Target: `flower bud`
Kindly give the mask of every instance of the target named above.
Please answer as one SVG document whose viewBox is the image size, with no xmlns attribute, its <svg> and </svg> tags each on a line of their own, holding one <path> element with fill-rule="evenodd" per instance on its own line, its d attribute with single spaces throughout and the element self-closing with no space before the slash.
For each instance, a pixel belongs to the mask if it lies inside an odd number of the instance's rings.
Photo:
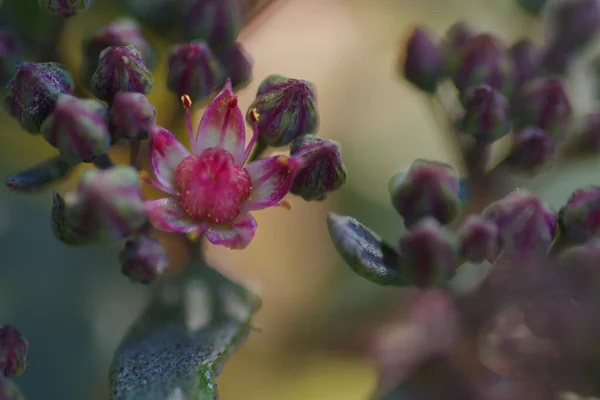
<svg viewBox="0 0 600 400">
<path fill-rule="evenodd" d="M 237 89 L 246 86 L 252 78 L 252 60 L 249 54 L 244 49 L 240 43 L 236 43 L 224 50 L 217 51 L 215 55 L 224 69 L 224 75 L 230 79 L 234 89 Z"/>
<path fill-rule="evenodd" d="M 584 150 L 591 150 L 595 151 L 600 150 L 600 112 L 594 112 L 587 115 L 583 121 L 582 125 L 579 128 L 576 133 L 577 146 Z"/>
<path fill-rule="evenodd" d="M 168 259 L 165 248 L 154 238 L 147 236 L 139 236 L 133 239 L 128 240 L 119 255 L 122 273 L 133 281 L 138 283 L 147 284 L 154 282 L 166 269 L 168 265 Z"/>
<path fill-rule="evenodd" d="M 58 98 L 54 112 L 47 117 L 41 127 L 41 133 L 50 145 L 58 149 L 62 157 L 71 161 L 92 162 L 96 156 L 104 154 L 109 150 L 111 137 L 108 128 L 108 111 L 102 103 L 92 99 L 80 99 L 65 93 Z"/>
<path fill-rule="evenodd" d="M 58 97 L 62 94 L 71 94 L 74 88 L 73 79 L 64 66 L 56 63 L 42 63 L 24 62 L 18 67 L 16 73 L 3 90 L 3 107 L 12 116 L 17 119 L 22 127 L 30 133 L 39 133 L 40 127 L 45 118 L 53 111 Z"/>
<path fill-rule="evenodd" d="M 140 93 L 128 92 L 121 92 L 116 95 L 110 110 L 110 117 L 111 131 L 114 135 L 129 140 L 138 140 L 147 139 L 149 128 L 155 124 L 156 120 L 156 110 L 149 101 L 146 96 Z"/>
<path fill-rule="evenodd" d="M 143 36 L 139 26 L 134 20 L 127 18 L 121 18 L 108 25 L 93 29 L 87 32 L 83 40 L 83 63 L 82 70 L 83 80 L 85 85 L 90 85 L 92 77 L 98 66 L 100 55 L 102 51 L 109 47 L 121 47 L 131 45 L 136 47 L 140 52 L 146 66 L 151 68 L 156 60 L 156 55 L 152 46 Z"/>
<path fill-rule="evenodd" d="M 475 34 L 471 28 L 464 21 L 460 21 L 453 24 L 447 31 L 443 39 L 442 48 L 444 63 L 444 76 L 453 76 L 459 64 L 461 50 L 464 45 L 470 41 Z"/>
<path fill-rule="evenodd" d="M 28 341 L 22 336 L 18 329 L 9 325 L 0 326 L 0 371 L 4 377 L 12 377 L 21 375 L 25 371 L 27 364 Z"/>
<path fill-rule="evenodd" d="M 100 54 L 98 66 L 92 77 L 92 91 L 97 98 L 111 103 L 117 93 L 121 91 L 142 93 L 147 94 L 151 92 L 153 88 L 154 82 L 152 75 L 144 64 L 140 51 L 134 45 L 119 47 L 109 47 L 103 50 Z"/>
<path fill-rule="evenodd" d="M 491 143 L 503 137 L 510 131 L 509 114 L 509 105 L 503 95 L 486 84 L 480 84 L 469 89 L 465 92 L 464 97 L 465 111 L 462 122 L 462 131 L 472 136 L 478 141 L 484 143 Z"/>
<path fill-rule="evenodd" d="M 306 201 L 317 200 L 324 200 L 327 193 L 339 189 L 346 181 L 347 176 L 346 169 L 341 158 L 340 145 L 335 142 L 319 138 L 313 135 L 307 135 L 297 138 L 293 143 L 290 150 L 290 155 L 303 159 L 303 164 L 295 176 L 290 192 L 300 196 Z"/>
<path fill-rule="evenodd" d="M 443 76 L 444 68 L 443 59 L 441 50 L 435 42 L 424 29 L 420 27 L 415 27 L 411 33 L 406 44 L 405 58 L 403 64 L 403 73 L 406 80 L 425 92 L 431 93 L 435 93 L 438 85 Z"/>
<path fill-rule="evenodd" d="M 77 191 L 68 193 L 64 199 L 67 219 L 71 227 L 85 237 L 92 238 L 99 243 L 110 243 L 127 237 L 144 227 L 147 223 L 147 215 L 142 198 L 138 172 L 134 168 L 127 166 L 116 166 L 106 170 L 86 170 L 81 175 Z"/>
<path fill-rule="evenodd" d="M 494 261 L 499 252 L 499 232 L 497 227 L 494 223 L 476 215 L 472 215 L 463 222 L 457 231 L 459 254 L 462 257 L 473 263 L 480 263 L 486 260 Z"/>
<path fill-rule="evenodd" d="M 560 37 L 569 43 L 572 47 L 579 48 L 588 43 L 594 36 L 600 26 L 600 6 L 596 0 L 571 0 L 559 2 L 551 14 L 551 18 L 555 32 L 554 33 L 556 37 Z"/>
<path fill-rule="evenodd" d="M 317 110 L 315 86 L 310 82 L 304 80 L 288 78 L 280 75 L 271 75 L 263 80 L 257 91 L 257 95 L 246 115 L 247 122 L 252 124 L 254 111 L 260 115 L 257 123 L 260 139 L 266 144 L 274 147 L 288 145 L 297 137 L 307 134 L 312 134 L 316 132 L 319 120 Z"/>
<path fill-rule="evenodd" d="M 506 161 L 512 166 L 523 170 L 534 171 L 543 165 L 554 156 L 556 149 L 554 141 L 544 130 L 536 127 L 529 127 L 515 132 L 511 152 Z"/>
<path fill-rule="evenodd" d="M 510 95 L 514 86 L 514 73 L 511 59 L 503 44 L 493 35 L 484 33 L 472 37 L 461 49 L 457 68 L 453 76 L 454 84 L 460 92 L 464 92 L 470 87 L 484 83 L 506 96 Z"/>
<path fill-rule="evenodd" d="M 426 217 L 432 217 L 444 226 L 453 221 L 459 213 L 459 180 L 455 170 L 449 165 L 432 161 L 416 160 L 407 172 L 398 174 L 389 181 L 389 190 L 393 206 L 404 219 L 405 226 L 409 227 Z"/>
<path fill-rule="evenodd" d="M 571 241 L 583 242 L 594 237 L 597 237 L 600 233 L 600 186 L 589 186 L 575 191 L 564 206 L 559 210 L 559 225 L 561 234 Z"/>
<path fill-rule="evenodd" d="M 17 386 L 12 379 L 7 378 L 3 377 L 0 377 L 0 400 L 23 400 L 23 396 L 21 392 Z"/>
<path fill-rule="evenodd" d="M 177 45 L 172 49 L 168 58 L 167 88 L 178 96 L 188 95 L 192 101 L 200 101 L 205 99 L 220 86 L 224 79 L 224 73 L 223 68 L 209 48 L 204 42 L 192 42 Z"/>
<path fill-rule="evenodd" d="M 13 76 L 21 60 L 20 51 L 20 47 L 16 37 L 6 30 L 4 29 L 0 29 L 0 84 L 5 85 Z"/>
<path fill-rule="evenodd" d="M 49 12 L 59 14 L 66 16 L 71 16 L 76 14 L 77 12 L 84 11 L 90 6 L 93 0 L 37 0 L 40 7 Z"/>
<path fill-rule="evenodd" d="M 572 63 L 573 60 L 576 53 L 575 49 L 567 42 L 559 38 L 557 38 L 547 43 L 543 50 L 542 57 L 542 61 L 543 71 L 548 75 L 562 75 L 566 73 Z"/>
<path fill-rule="evenodd" d="M 531 80 L 540 74 L 541 64 L 541 53 L 537 46 L 529 39 L 525 38 L 515 43 L 509 50 L 509 54 L 514 64 L 515 82 L 516 86 L 518 87 Z"/>
<path fill-rule="evenodd" d="M 207 42 L 211 48 L 227 48 L 235 43 L 237 37 L 243 25 L 243 18 L 240 6 L 235 0 L 196 0 L 184 17 L 184 29 L 188 40 L 201 40 Z"/>
<path fill-rule="evenodd" d="M 443 229 L 437 221 L 432 218 L 425 218 L 411 229 L 400 241 L 401 268 L 407 275 L 406 279 L 419 287 L 426 287 L 445 284 L 452 277 L 456 264 L 456 253 L 455 242 Z"/>
<path fill-rule="evenodd" d="M 572 109 L 564 84 L 560 80 L 552 78 L 535 80 L 531 82 L 523 88 L 516 105 L 512 110 L 517 128 L 523 128 L 531 126 L 538 127 L 545 131 L 553 137 L 558 138 L 564 137 L 572 116 Z"/>
<path fill-rule="evenodd" d="M 536 15 L 540 14 L 547 4 L 549 0 L 516 0 L 519 6 L 525 11 L 531 14 Z"/>
<path fill-rule="evenodd" d="M 128 14 L 145 25 L 148 25 L 158 32 L 164 32 L 173 29 L 175 26 L 179 31 L 183 17 L 195 0 L 124 0 L 123 2 L 127 8 Z"/>
<path fill-rule="evenodd" d="M 535 196 L 523 190 L 517 190 L 488 206 L 482 213 L 482 217 L 495 224 L 499 229 L 501 249 L 511 254 L 522 255 L 548 251 L 555 235 L 557 217 L 555 212 Z"/>
</svg>

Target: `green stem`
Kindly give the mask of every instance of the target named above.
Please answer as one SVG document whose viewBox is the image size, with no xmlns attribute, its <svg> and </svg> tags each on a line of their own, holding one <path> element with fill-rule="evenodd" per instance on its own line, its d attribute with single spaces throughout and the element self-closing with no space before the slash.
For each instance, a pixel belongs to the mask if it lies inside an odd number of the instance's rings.
<svg viewBox="0 0 600 400">
<path fill-rule="evenodd" d="M 261 157 L 264 152 L 268 147 L 268 145 L 259 137 L 257 141 L 247 162 L 252 162 L 257 160 Z"/>
<path fill-rule="evenodd" d="M 98 169 L 105 170 L 112 168 L 115 164 L 113 162 L 107 154 L 106 154 L 99 156 L 94 159 L 93 163 Z"/>
</svg>

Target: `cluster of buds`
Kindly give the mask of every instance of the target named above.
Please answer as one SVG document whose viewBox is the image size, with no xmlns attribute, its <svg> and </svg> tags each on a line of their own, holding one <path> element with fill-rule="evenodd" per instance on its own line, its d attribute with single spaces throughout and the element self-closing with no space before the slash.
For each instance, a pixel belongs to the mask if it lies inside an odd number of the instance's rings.
<svg viewBox="0 0 600 400">
<path fill-rule="evenodd" d="M 15 327 L 8 325 L 0 326 L 0 398 L 8 400 L 22 400 L 23 397 L 17 385 L 13 382 L 12 378 L 22 375 L 27 366 L 28 360 L 27 354 L 28 350 L 28 342 Z"/>
</svg>

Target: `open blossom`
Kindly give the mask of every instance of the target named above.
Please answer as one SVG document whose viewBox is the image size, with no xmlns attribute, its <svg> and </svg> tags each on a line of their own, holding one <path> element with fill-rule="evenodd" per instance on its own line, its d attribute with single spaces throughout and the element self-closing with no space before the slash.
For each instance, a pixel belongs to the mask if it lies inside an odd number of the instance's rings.
<svg viewBox="0 0 600 400">
<path fill-rule="evenodd" d="M 165 198 L 145 202 L 153 226 L 157 229 L 169 232 L 191 234 L 203 234 L 211 243 L 235 249 L 245 248 L 253 238 L 258 224 L 249 212 L 281 204 L 282 199 L 289 191 L 296 173 L 302 164 L 302 159 L 297 157 L 277 156 L 256 161 L 245 165 L 258 136 L 257 124 L 259 115 L 253 112 L 254 134 L 246 147 L 246 140 L 244 116 L 239 108 L 231 86 L 231 81 L 227 80 L 224 89 L 218 94 L 207 108 L 202 118 L 196 134 L 192 130 L 189 108 L 192 101 L 186 96 L 181 97 L 186 109 L 189 134 L 192 148 L 190 153 L 167 129 L 157 126 L 150 129 L 150 159 L 157 181 L 146 179 L 148 183 L 168 194 Z"/>
</svg>

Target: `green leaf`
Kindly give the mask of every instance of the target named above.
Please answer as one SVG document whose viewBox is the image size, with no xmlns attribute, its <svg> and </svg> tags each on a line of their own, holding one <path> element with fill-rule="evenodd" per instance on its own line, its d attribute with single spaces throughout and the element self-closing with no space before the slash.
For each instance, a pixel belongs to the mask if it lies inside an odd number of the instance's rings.
<svg viewBox="0 0 600 400">
<path fill-rule="evenodd" d="M 189 266 L 185 275 L 162 285 L 154 294 L 148 307 L 135 324 L 117 350 L 110 371 L 111 400 L 166 400 L 170 399 L 187 400 L 217 400 L 217 378 L 226 359 L 247 336 L 251 330 L 250 320 L 253 314 L 260 306 L 260 299 L 246 289 L 224 277 L 207 265 L 198 263 Z"/>
<path fill-rule="evenodd" d="M 355 219 L 350 217 L 329 213 L 327 220 L 330 235 L 339 254 L 355 273 L 364 278 L 381 285 L 405 286 L 411 284 L 404 279 L 399 268 L 399 254 L 390 246 L 383 242 L 379 236 Z"/>
<path fill-rule="evenodd" d="M 64 159 L 59 156 L 56 156 L 24 170 L 11 174 L 5 178 L 5 184 L 9 189 L 20 192 L 30 192 L 43 189 L 48 185 L 56 182 L 66 177 L 75 165 L 78 165 Z"/>
</svg>

